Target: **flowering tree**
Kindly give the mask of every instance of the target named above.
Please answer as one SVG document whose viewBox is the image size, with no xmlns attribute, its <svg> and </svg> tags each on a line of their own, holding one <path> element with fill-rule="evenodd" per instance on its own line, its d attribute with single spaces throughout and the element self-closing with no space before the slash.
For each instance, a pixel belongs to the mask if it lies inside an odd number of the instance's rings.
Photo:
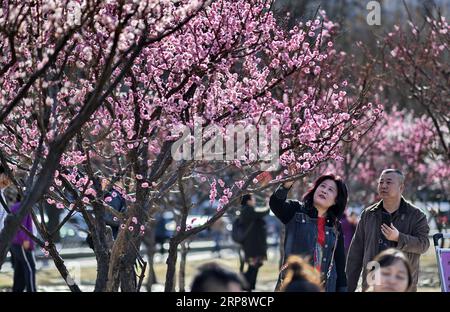
<svg viewBox="0 0 450 312">
<path fill-rule="evenodd" d="M 343 140 L 352 140 L 358 128 L 376 123 L 381 110 L 365 106 L 366 88 L 361 83 L 359 93 L 349 98 L 346 90 L 352 89 L 339 73 L 335 60 L 337 55 L 332 39 L 336 27 L 322 11 L 312 20 L 288 30 L 281 28 L 271 13 L 272 0 L 235 1 L 220 0 L 207 5 L 203 3 L 192 5 L 192 1 L 129 2 L 82 3 L 81 10 L 93 10 L 92 16 L 78 28 L 64 50 L 20 99 L 13 106 L 5 93 L 2 126 L 2 162 L 25 176 L 25 199 L 18 219 L 10 223 L 0 236 L 0 241 L 9 241 L 22 216 L 40 199 L 56 207 L 69 209 L 68 219 L 75 212 L 82 213 L 91 232 L 98 264 L 97 291 L 136 290 L 141 285 L 136 283 L 133 266 L 139 258 L 139 246 L 151 219 L 162 207 L 161 203 L 176 194 L 181 215 L 176 234 L 171 238 L 165 289 L 173 292 L 177 250 L 180 243 L 207 228 L 225 213 L 245 192 L 262 190 L 282 181 L 302 177 L 326 160 L 339 158 L 339 146 Z M 193 204 L 186 193 L 187 189 L 207 189 L 212 206 L 217 201 L 216 212 L 205 224 L 187 224 L 187 216 Z M 240 133 L 248 132 L 239 146 L 259 144 L 258 155 L 250 148 L 232 152 L 231 158 L 217 142 L 222 137 L 228 147 Z M 108 213 L 113 214 L 121 228 L 115 241 L 108 240 L 105 218 Z M 128 201 L 128 211 L 120 213 L 109 208 L 112 193 L 119 194 Z M 268 169 L 260 159 L 275 161 L 268 151 L 275 151 L 281 167 L 273 166 L 273 178 L 263 172 Z M 13 74 L 4 77 L 13 95 L 19 80 Z M 273 132 L 280 136 L 278 140 L 258 140 L 255 132 L 272 138 Z M 196 129 L 204 130 L 202 135 L 195 135 Z M 200 155 L 194 146 L 201 147 Z M 178 148 L 182 145 L 181 158 Z"/>
<path fill-rule="evenodd" d="M 361 205 L 367 205 L 377 200 L 377 180 L 382 170 L 388 168 L 397 168 L 403 171 L 406 177 L 405 190 L 406 195 L 414 200 L 419 199 L 418 191 L 424 189 L 428 190 L 436 188 L 444 190 L 448 190 L 450 186 L 446 178 L 450 169 L 444 158 L 440 155 L 434 155 L 433 151 L 437 149 L 439 145 L 432 120 L 428 116 L 414 117 L 413 113 L 393 107 L 391 111 L 385 113 L 384 117 L 364 136 L 358 141 L 346 145 L 343 149 L 343 157 L 342 161 L 328 164 L 317 170 L 324 171 L 334 171 L 341 175 L 348 184 L 351 194 L 351 203 Z"/>
<path fill-rule="evenodd" d="M 431 118 L 435 128 L 435 132 L 440 143 L 440 153 L 449 160 L 450 154 L 450 139 L 449 100 L 450 96 L 449 81 L 449 53 L 450 27 L 444 16 L 434 16 L 430 14 L 421 21 L 413 21 L 410 16 L 408 23 L 410 29 L 405 29 L 395 25 L 393 30 L 389 33 L 381 43 L 384 51 L 384 67 L 388 72 L 391 84 L 397 86 L 397 90 L 407 98 L 407 103 L 412 109 L 417 108 L 418 112 L 422 112 Z"/>
<path fill-rule="evenodd" d="M 49 189 L 52 182 L 60 186 L 59 171 L 61 157 L 73 139 L 98 107 L 104 104 L 109 95 L 123 86 L 123 78 L 130 70 L 136 58 L 145 47 L 161 40 L 183 26 L 202 8 L 204 3 L 187 4 L 168 1 L 155 2 L 151 1 L 46 1 L 3 1 L 0 13 L 1 62 L 0 77 L 3 87 L 0 100 L 1 148 L 1 161 L 20 192 L 25 194 L 18 216 L 8 215 L 5 227 L 0 236 L 0 264 L 4 261 L 10 242 L 22 219 Z M 75 166 L 84 161 L 84 156 L 68 150 L 63 159 L 68 166 Z M 48 248 L 55 249 L 50 243 Z M 14 177 L 11 170 L 16 170 Z"/>
<path fill-rule="evenodd" d="M 448 157 L 449 132 L 448 113 L 448 24 L 444 16 L 433 17 L 430 11 L 422 22 L 413 22 L 411 15 L 407 24 L 408 30 L 395 25 L 379 43 L 379 50 L 368 49 L 364 43 L 357 43 L 366 58 L 375 60 L 370 66 L 374 70 L 376 93 L 374 98 L 377 108 L 381 103 L 386 113 L 382 120 L 372 128 L 361 129 L 358 134 L 359 139 L 344 146 L 342 162 L 329 163 L 318 168 L 318 172 L 335 171 L 342 175 L 350 186 L 352 195 L 350 199 L 353 203 L 366 205 L 376 200 L 376 179 L 383 168 L 396 167 L 407 173 L 407 185 L 406 193 L 414 199 L 418 197 L 418 189 L 441 189 L 445 192 L 449 187 L 445 177 L 448 172 L 446 161 Z M 358 72 L 356 67 L 352 72 Z"/>
</svg>

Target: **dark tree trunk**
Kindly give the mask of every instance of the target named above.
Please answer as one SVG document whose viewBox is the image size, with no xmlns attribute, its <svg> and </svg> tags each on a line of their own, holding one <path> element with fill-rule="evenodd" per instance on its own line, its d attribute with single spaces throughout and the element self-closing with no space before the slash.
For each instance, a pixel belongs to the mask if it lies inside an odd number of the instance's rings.
<svg viewBox="0 0 450 312">
<path fill-rule="evenodd" d="M 178 252 L 178 247 L 179 241 L 174 238 L 173 237 L 170 241 L 169 248 L 169 252 L 167 262 L 167 269 L 165 285 L 165 292 L 174 292 L 175 290 L 175 281 L 176 267 Z"/>
<path fill-rule="evenodd" d="M 153 225 L 150 230 L 149 230 L 144 238 L 144 243 L 146 246 L 147 257 L 149 270 L 148 277 L 146 284 L 146 288 L 148 292 L 152 292 L 152 287 L 157 281 L 156 275 L 154 269 L 154 256 L 156 251 L 155 246 L 155 239 L 156 229 Z"/>
<path fill-rule="evenodd" d="M 180 260 L 179 279 L 179 291 L 181 292 L 185 292 L 185 283 L 186 261 L 187 255 L 189 251 L 189 242 L 184 240 L 181 244 L 181 253 Z"/>
<path fill-rule="evenodd" d="M 61 210 L 52 205 L 45 204 L 45 208 L 47 212 L 48 217 L 48 221 L 46 225 L 50 233 L 53 233 L 57 228 L 60 222 L 59 217 L 60 219 Z M 61 239 L 59 230 L 52 235 L 52 238 L 53 242 L 58 243 Z"/>
<path fill-rule="evenodd" d="M 120 272 L 120 287 L 122 292 L 135 292 L 137 291 L 137 287 L 136 274 L 134 267 L 135 259 L 136 258 L 131 255 L 123 259 L 122 266 Z M 128 258 L 128 260 L 125 259 Z"/>
<path fill-rule="evenodd" d="M 97 274 L 94 292 L 102 292 L 106 291 L 108 276 L 109 262 L 110 256 L 109 251 L 108 251 L 102 250 L 104 251 L 96 252 L 97 268 Z"/>
<path fill-rule="evenodd" d="M 91 231 L 92 239 L 93 244 L 97 262 L 97 271 L 96 282 L 94 292 L 102 292 L 106 291 L 108 276 L 110 256 L 110 247 L 112 244 L 112 231 L 106 227 L 105 220 L 105 208 L 99 203 L 94 204 L 95 226 Z"/>
</svg>

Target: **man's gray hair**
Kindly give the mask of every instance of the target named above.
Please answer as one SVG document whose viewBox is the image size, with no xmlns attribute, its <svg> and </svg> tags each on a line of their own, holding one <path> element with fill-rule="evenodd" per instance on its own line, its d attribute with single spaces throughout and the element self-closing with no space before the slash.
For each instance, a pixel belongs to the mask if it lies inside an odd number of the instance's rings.
<svg viewBox="0 0 450 312">
<path fill-rule="evenodd" d="M 383 170 L 380 176 L 384 174 L 393 173 L 395 173 L 400 176 L 400 182 L 403 183 L 404 183 L 405 179 L 405 177 L 402 171 L 398 169 L 387 169 Z"/>
</svg>

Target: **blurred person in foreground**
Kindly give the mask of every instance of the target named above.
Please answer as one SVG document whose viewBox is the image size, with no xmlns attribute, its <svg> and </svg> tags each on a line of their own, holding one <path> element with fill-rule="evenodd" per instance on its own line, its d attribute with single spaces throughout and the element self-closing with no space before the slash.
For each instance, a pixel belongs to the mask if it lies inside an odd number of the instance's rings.
<svg viewBox="0 0 450 312">
<path fill-rule="evenodd" d="M 410 291 L 413 285 L 412 274 L 412 270 L 408 259 L 403 252 L 392 248 L 385 250 L 375 257 L 373 261 L 369 264 L 367 278 L 367 282 L 369 286 L 367 292 L 406 292 Z"/>
<path fill-rule="evenodd" d="M 241 292 L 247 289 L 247 283 L 243 276 L 238 273 L 236 273 L 225 267 L 215 262 L 211 262 L 203 265 L 198 269 L 199 271 L 195 277 L 191 286 L 191 292 Z"/>
<path fill-rule="evenodd" d="M 320 275 L 309 263 L 302 258 L 298 256 L 290 256 L 287 261 L 286 276 L 280 288 L 280 291 L 285 292 L 321 292 L 322 290 L 320 280 Z"/>
</svg>

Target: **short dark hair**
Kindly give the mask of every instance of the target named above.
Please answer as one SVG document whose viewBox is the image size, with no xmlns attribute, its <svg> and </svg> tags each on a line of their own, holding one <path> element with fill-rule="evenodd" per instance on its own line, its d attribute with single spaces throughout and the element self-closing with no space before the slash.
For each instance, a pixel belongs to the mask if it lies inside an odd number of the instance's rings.
<svg viewBox="0 0 450 312">
<path fill-rule="evenodd" d="M 246 205 L 248 201 L 252 199 L 253 195 L 254 194 L 248 193 L 250 194 L 244 194 L 241 199 L 241 205 Z"/>
<path fill-rule="evenodd" d="M 403 182 L 404 184 L 405 177 L 402 171 L 398 169 L 394 169 L 390 168 L 391 169 L 384 169 L 380 175 L 380 176 L 384 174 L 391 173 L 395 173 L 400 176 L 402 184 Z"/>
<path fill-rule="evenodd" d="M 314 194 L 317 189 L 322 182 L 326 180 L 331 180 L 335 182 L 337 186 L 337 191 L 336 204 L 332 206 L 327 211 L 332 214 L 336 218 L 340 218 L 343 214 L 345 210 L 347 203 L 348 197 L 347 186 L 340 177 L 332 174 L 327 174 L 319 177 L 315 180 L 312 187 L 307 191 L 303 197 L 304 202 L 306 207 L 311 209 L 313 206 L 313 202 Z"/>
<path fill-rule="evenodd" d="M 408 285 L 407 292 L 412 286 L 412 269 L 410 263 L 408 259 L 403 252 L 394 248 L 390 248 L 383 251 L 376 256 L 373 261 L 378 263 L 381 268 L 390 266 L 399 261 L 403 262 L 407 270 L 408 280 Z M 377 266 L 373 266 L 369 268 L 369 272 L 374 272 Z"/>
<path fill-rule="evenodd" d="M 213 262 L 202 265 L 199 269 L 199 273 L 195 277 L 192 284 L 191 288 L 191 292 L 209 292 L 210 290 L 208 285 L 214 284 L 216 286 L 220 286 L 225 288 L 231 283 L 236 283 L 240 285 L 242 289 L 247 289 L 247 284 L 244 278 L 240 275 L 214 262 Z"/>
</svg>

